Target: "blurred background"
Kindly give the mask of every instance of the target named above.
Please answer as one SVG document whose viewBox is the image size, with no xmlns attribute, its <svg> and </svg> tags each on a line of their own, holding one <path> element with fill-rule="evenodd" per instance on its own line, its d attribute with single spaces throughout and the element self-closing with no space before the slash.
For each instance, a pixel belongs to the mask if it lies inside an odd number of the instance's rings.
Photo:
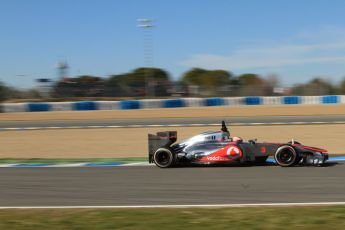
<svg viewBox="0 0 345 230">
<path fill-rule="evenodd" d="M 202 97 L 225 96 L 320 95 L 345 94 L 345 21 L 343 17 L 344 1 L 330 1 L 319 0 L 312 3 L 308 1 L 297 1 L 279 2 L 270 0 L 260 1 L 185 1 L 162 2 L 157 0 L 139 1 L 106 1 L 79 0 L 69 1 L 65 0 L 48 2 L 39 0 L 26 1 L 12 0 L 2 0 L 0 4 L 0 33 L 1 37 L 0 50 L 0 100 L 13 102 L 28 101 L 97 100 L 118 100 L 129 98 Z"/>
<path fill-rule="evenodd" d="M 138 68 L 130 72 L 105 78 L 89 75 L 85 75 L 73 77 L 63 77 L 56 81 L 52 81 L 49 79 L 37 79 L 37 87 L 27 89 L 23 89 L 7 86 L 2 83 L 0 87 L 1 100 L 12 101 L 24 101 L 20 99 L 26 99 L 34 101 L 58 101 L 67 99 L 82 100 L 89 99 L 98 100 L 107 99 L 146 98 L 185 97 L 206 97 L 221 96 L 225 97 L 240 96 L 267 96 L 290 95 L 322 95 L 345 94 L 345 79 L 339 84 L 333 84 L 326 80 L 321 78 L 315 78 L 303 84 L 297 84 L 291 87 L 283 87 L 279 86 L 279 77 L 276 75 L 271 75 L 267 77 L 263 77 L 257 74 L 248 73 L 236 76 L 225 70 L 209 70 L 198 68 L 194 68 L 184 73 L 178 81 L 173 81 L 166 70 L 158 68 Z"/>
</svg>

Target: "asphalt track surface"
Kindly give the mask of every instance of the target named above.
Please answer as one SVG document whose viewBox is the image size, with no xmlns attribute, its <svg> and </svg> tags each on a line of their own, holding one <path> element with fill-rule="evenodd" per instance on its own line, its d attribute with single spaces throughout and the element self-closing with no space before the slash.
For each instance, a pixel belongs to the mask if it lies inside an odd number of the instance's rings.
<svg viewBox="0 0 345 230">
<path fill-rule="evenodd" d="M 217 167 L 197 167 L 162 169 L 155 166 L 113 167 L 77 168 L 0 168 L 0 206 L 77 206 L 116 205 L 182 205 L 205 204 L 250 204 L 260 203 L 341 202 L 345 202 L 345 163 L 341 163 L 320 167 L 298 167 L 284 168 L 277 166 L 239 166 Z"/>
<path fill-rule="evenodd" d="M 220 123 L 221 120 L 225 120 L 229 124 L 244 123 L 242 124 L 261 123 L 268 124 L 281 123 L 290 124 L 294 122 L 301 122 L 313 124 L 313 122 L 332 123 L 345 122 L 345 115 L 328 115 L 326 116 L 279 116 L 235 117 L 221 117 L 199 118 L 165 118 L 143 119 L 123 119 L 85 120 L 60 120 L 38 121 L 0 121 L 0 128 L 15 128 L 38 127 L 68 127 L 79 126 L 83 127 L 88 126 L 119 126 L 142 125 L 165 125 L 182 124 L 180 125 L 196 124 L 203 125 Z"/>
</svg>

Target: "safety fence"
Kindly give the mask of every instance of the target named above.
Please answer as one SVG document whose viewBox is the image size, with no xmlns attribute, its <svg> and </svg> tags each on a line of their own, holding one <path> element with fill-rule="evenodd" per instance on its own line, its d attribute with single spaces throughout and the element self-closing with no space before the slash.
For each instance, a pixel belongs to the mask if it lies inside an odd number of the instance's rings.
<svg viewBox="0 0 345 230">
<path fill-rule="evenodd" d="M 107 110 L 118 110 L 139 109 L 162 108 L 194 107 L 211 106 L 234 106 L 249 105 L 247 106 L 256 105 L 286 105 L 309 104 L 345 104 L 345 95 L 326 95 L 322 96 L 283 96 L 263 97 L 259 96 L 241 97 L 233 97 L 197 98 L 189 98 L 167 99 L 152 99 L 134 100 L 112 101 L 87 101 L 65 102 L 55 102 L 13 103 L 2 103 L 2 112 L 33 112 L 56 111 L 72 111 Z"/>
</svg>

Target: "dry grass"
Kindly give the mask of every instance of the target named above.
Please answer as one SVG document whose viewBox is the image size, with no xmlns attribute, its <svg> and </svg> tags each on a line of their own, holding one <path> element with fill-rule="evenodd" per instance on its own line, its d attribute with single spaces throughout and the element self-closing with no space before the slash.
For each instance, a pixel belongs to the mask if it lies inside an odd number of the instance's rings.
<svg viewBox="0 0 345 230">
<path fill-rule="evenodd" d="M 288 229 L 318 230 L 329 229 L 344 229 L 345 223 L 344 215 L 345 211 L 345 206 L 311 206 L 307 207 L 263 207 L 241 208 L 217 208 L 209 209 L 205 208 L 193 209 L 125 209 L 42 209 L 0 210 L 0 229 L 24 229 L 28 230 L 53 229 L 69 229 L 73 230 L 88 229 L 139 229 L 143 230 L 166 229 L 199 229 L 258 229 Z"/>
<path fill-rule="evenodd" d="M 168 128 L 114 128 L 112 129 L 75 129 L 53 130 L 19 131 L 14 131 L 0 132 L 0 145 L 1 147 L 0 158 L 104 158 L 127 157 L 139 157 L 146 156 L 147 152 L 147 134 L 165 130 Z M 295 126 L 240 126 L 230 127 L 232 135 L 240 136 L 245 139 L 257 138 L 264 141 L 286 142 L 292 138 L 308 145 L 327 148 L 331 153 L 338 154 L 344 154 L 345 146 L 344 142 L 345 138 L 345 125 L 297 125 Z M 217 129 L 217 127 L 176 127 L 169 129 L 177 130 L 179 141 L 190 136 L 204 131 Z"/>
</svg>

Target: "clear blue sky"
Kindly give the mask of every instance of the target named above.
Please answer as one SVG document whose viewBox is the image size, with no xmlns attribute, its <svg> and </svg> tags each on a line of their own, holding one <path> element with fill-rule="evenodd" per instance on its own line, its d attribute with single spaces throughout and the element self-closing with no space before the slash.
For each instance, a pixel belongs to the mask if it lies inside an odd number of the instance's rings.
<svg viewBox="0 0 345 230">
<path fill-rule="evenodd" d="M 0 80 L 13 86 L 28 87 L 34 85 L 34 78 L 57 78 L 57 72 L 55 68 L 58 61 L 66 60 L 70 67 L 70 76 L 89 74 L 105 77 L 110 74 L 123 73 L 144 65 L 143 32 L 136 26 L 138 18 L 152 18 L 156 20 L 153 32 L 153 48 L 154 66 L 166 69 L 174 79 L 179 78 L 183 72 L 192 67 L 199 67 L 211 69 L 226 69 L 237 75 L 242 73 L 251 72 L 267 75 L 273 73 L 279 75 L 282 85 L 289 85 L 299 82 L 304 82 L 318 75 L 337 83 L 345 74 L 345 1 L 326 0 L 192 0 L 28 0 L 0 0 Z"/>
</svg>

